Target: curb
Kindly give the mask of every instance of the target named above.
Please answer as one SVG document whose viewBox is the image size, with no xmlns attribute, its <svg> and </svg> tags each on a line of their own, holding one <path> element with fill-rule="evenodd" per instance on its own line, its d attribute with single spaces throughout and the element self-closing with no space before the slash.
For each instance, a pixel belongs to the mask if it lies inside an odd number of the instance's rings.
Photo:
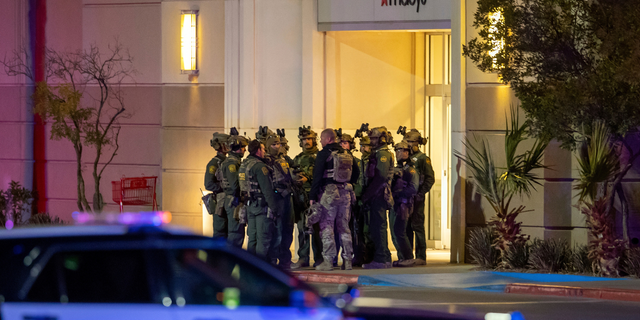
<svg viewBox="0 0 640 320">
<path fill-rule="evenodd" d="M 597 299 L 612 300 L 625 301 L 640 302 L 640 290 L 619 289 L 601 288 L 586 288 L 565 286 L 545 285 L 519 283 L 507 284 L 503 292 L 508 293 L 522 294 L 543 295 L 563 296 L 572 297 L 579 297 Z"/>
<path fill-rule="evenodd" d="M 321 283 L 338 284 L 357 285 L 358 281 L 359 275 L 342 274 L 331 274 L 320 272 L 314 272 L 294 271 L 293 274 L 300 280 L 313 283 Z"/>
</svg>

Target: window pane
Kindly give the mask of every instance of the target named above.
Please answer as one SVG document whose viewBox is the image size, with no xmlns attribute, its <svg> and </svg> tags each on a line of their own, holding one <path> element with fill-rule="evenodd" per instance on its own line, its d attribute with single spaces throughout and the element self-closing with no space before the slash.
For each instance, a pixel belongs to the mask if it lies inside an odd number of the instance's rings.
<svg viewBox="0 0 640 320">
<path fill-rule="evenodd" d="M 30 301 L 75 302 L 88 302 L 111 303 L 117 302 L 134 303 L 150 303 L 150 298 L 145 259 L 141 250 L 121 250 L 117 251 L 70 252 L 58 253 L 53 256 L 28 294 Z M 52 288 L 57 288 L 54 299 L 51 293 Z M 58 288 L 56 278 L 61 280 L 62 286 Z"/>
<path fill-rule="evenodd" d="M 245 261 L 225 252 L 210 250 L 185 249 L 175 251 L 174 254 L 178 277 L 177 281 L 178 295 L 182 294 L 186 304 L 221 304 L 224 299 L 225 289 L 236 288 L 240 291 L 239 301 L 240 305 L 284 306 L 288 306 L 290 302 L 289 297 L 291 290 L 287 284 L 283 283 L 269 274 Z"/>
</svg>

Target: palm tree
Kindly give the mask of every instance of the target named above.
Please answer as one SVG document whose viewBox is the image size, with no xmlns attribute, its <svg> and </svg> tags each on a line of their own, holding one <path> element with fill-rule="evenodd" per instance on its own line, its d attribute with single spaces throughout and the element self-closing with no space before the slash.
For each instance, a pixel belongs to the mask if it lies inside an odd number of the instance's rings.
<svg viewBox="0 0 640 320">
<path fill-rule="evenodd" d="M 589 257 L 593 264 L 594 271 L 605 276 L 617 276 L 619 259 L 624 249 L 624 241 L 615 237 L 614 209 L 609 203 L 614 194 L 612 179 L 619 173 L 619 162 L 616 157 L 616 153 L 611 143 L 609 131 L 603 122 L 597 122 L 592 125 L 591 135 L 583 131 L 583 139 L 580 143 L 577 157 L 580 179 L 573 188 L 579 191 L 579 199 L 578 206 L 585 217 L 590 236 L 589 246 Z"/>
<path fill-rule="evenodd" d="M 506 168 L 497 168 L 491 155 L 488 141 L 484 139 L 480 140 L 477 148 L 467 139 L 463 143 L 466 148 L 468 155 L 455 151 L 455 155 L 465 163 L 470 172 L 477 192 L 487 199 L 495 212 L 495 216 L 490 219 L 489 225 L 496 230 L 497 234 L 494 245 L 500 252 L 501 257 L 504 263 L 505 253 L 510 246 L 525 243 L 530 237 L 521 233 L 521 222 L 515 222 L 520 213 L 525 212 L 525 206 L 521 205 L 511 209 L 511 202 L 514 196 L 529 196 L 536 185 L 540 185 L 533 170 L 546 167 L 542 164 L 544 150 L 549 142 L 537 139 L 531 149 L 518 155 L 517 150 L 520 143 L 528 138 L 528 123 L 519 124 L 518 109 L 512 105 L 510 121 L 506 119 L 505 144 Z"/>
</svg>

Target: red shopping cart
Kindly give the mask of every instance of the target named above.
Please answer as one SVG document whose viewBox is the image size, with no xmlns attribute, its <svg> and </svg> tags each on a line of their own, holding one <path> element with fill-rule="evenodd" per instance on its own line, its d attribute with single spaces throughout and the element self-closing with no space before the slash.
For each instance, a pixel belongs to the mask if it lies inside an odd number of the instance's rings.
<svg viewBox="0 0 640 320">
<path fill-rule="evenodd" d="M 145 206 L 152 205 L 153 211 L 157 210 L 156 193 L 156 186 L 157 176 L 143 177 L 135 177 L 127 178 L 123 176 L 119 181 L 112 181 L 112 200 L 120 206 L 120 212 L 123 212 L 123 205 Z"/>
</svg>

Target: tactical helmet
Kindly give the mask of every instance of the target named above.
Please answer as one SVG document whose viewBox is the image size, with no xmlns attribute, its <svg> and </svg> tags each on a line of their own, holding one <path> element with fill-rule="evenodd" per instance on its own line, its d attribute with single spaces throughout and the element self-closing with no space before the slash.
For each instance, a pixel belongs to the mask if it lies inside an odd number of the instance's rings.
<svg viewBox="0 0 640 320">
<path fill-rule="evenodd" d="M 300 141 L 300 147 L 304 148 L 303 142 L 303 139 L 307 139 L 308 138 L 312 139 L 312 147 L 318 146 L 317 145 L 317 135 L 313 130 L 312 131 L 310 126 L 304 127 L 306 126 L 301 126 L 303 127 L 299 127 L 299 133 L 298 137 Z"/>
<path fill-rule="evenodd" d="M 368 133 L 368 135 L 370 139 L 377 138 L 377 145 L 371 145 L 374 147 L 385 145 L 391 142 L 391 136 L 386 127 L 384 126 L 380 126 L 382 127 L 378 127 L 371 129 Z"/>
<path fill-rule="evenodd" d="M 404 136 L 404 140 L 412 144 L 412 149 L 411 147 L 412 152 L 418 152 L 419 150 L 419 145 L 424 145 L 426 144 L 428 140 L 427 139 L 422 137 L 419 131 L 415 129 L 411 129 L 411 131 L 405 133 Z"/>
<path fill-rule="evenodd" d="M 249 142 L 249 139 L 243 136 L 233 135 L 229 137 L 228 144 L 230 149 L 234 151 L 241 149 L 239 148 L 247 147 Z"/>
<path fill-rule="evenodd" d="M 355 147 L 354 139 L 351 135 L 347 134 L 341 134 L 340 139 L 339 137 L 339 142 L 348 142 L 350 147 L 350 148 L 348 149 L 353 150 L 357 147 Z"/>
<path fill-rule="evenodd" d="M 214 148 L 216 150 L 220 150 L 228 141 L 229 135 L 222 133 L 214 132 L 213 137 L 210 141 L 210 146 Z"/>
<path fill-rule="evenodd" d="M 400 142 L 396 144 L 395 143 L 394 150 L 397 151 L 402 149 L 406 150 L 410 150 L 411 148 L 407 141 L 404 140 Z"/>
<path fill-rule="evenodd" d="M 367 136 L 363 136 L 360 140 L 360 146 L 370 146 L 371 144 L 370 138 Z"/>
<path fill-rule="evenodd" d="M 404 136 L 404 140 L 408 141 L 409 142 L 417 142 L 421 145 L 425 145 L 427 143 L 427 139 L 422 137 L 420 132 L 416 129 L 411 129 L 411 131 L 407 132 Z"/>
<path fill-rule="evenodd" d="M 256 134 L 256 138 L 263 143 L 268 154 L 275 156 L 280 150 L 272 150 L 271 145 L 282 142 L 280 140 L 280 136 L 275 133 L 266 126 L 263 127 L 261 126 Z"/>
</svg>

